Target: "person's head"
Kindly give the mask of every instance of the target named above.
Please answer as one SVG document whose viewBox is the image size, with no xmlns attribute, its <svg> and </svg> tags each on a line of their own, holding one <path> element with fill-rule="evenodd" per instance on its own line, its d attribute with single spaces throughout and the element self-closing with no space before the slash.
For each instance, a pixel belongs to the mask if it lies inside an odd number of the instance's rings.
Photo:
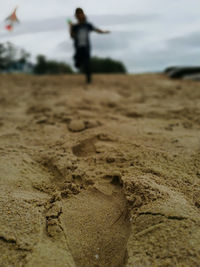
<svg viewBox="0 0 200 267">
<path fill-rule="evenodd" d="M 82 23 L 86 21 L 86 17 L 84 12 L 82 8 L 78 7 L 80 8 L 76 8 L 75 12 L 75 16 L 80 23 Z"/>
</svg>

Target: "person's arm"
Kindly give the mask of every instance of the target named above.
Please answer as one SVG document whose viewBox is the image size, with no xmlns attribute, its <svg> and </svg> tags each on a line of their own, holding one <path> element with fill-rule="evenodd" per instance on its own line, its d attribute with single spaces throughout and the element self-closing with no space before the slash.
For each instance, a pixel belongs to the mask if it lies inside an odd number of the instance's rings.
<svg viewBox="0 0 200 267">
<path fill-rule="evenodd" d="M 106 34 L 110 33 L 110 31 L 98 29 L 99 28 L 95 28 L 94 31 L 100 34 Z"/>
<path fill-rule="evenodd" d="M 74 38 L 73 25 L 73 24 L 69 19 L 68 21 L 69 29 L 70 37 L 73 38 Z"/>
</svg>

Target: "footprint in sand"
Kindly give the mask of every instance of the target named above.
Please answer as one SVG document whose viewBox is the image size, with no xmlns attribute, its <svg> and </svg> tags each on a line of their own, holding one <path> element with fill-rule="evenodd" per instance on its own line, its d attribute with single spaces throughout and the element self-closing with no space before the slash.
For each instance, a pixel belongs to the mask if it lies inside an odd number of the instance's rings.
<svg viewBox="0 0 200 267">
<path fill-rule="evenodd" d="M 95 144 L 98 142 L 103 143 L 101 144 L 106 143 L 113 142 L 114 140 L 113 138 L 108 136 L 109 135 L 103 134 L 98 134 L 98 135 L 91 138 L 86 139 L 82 141 L 77 145 L 73 146 L 72 149 L 73 154 L 78 157 L 86 157 L 92 154 L 98 153 L 99 151 L 100 150 L 96 147 L 99 147 Z"/>
<path fill-rule="evenodd" d="M 130 223 L 127 214 L 127 205 L 126 200 L 122 192 L 116 186 L 107 184 L 105 192 L 103 188 L 93 187 L 67 200 L 62 200 L 62 212 L 60 219 L 62 226 L 67 237 L 69 247 L 72 252 L 73 250 L 73 257 L 77 266 L 103 266 L 107 267 L 114 266 L 122 266 L 124 263 L 126 255 L 126 246 L 130 232 Z"/>
<path fill-rule="evenodd" d="M 96 137 L 92 138 L 91 138 L 84 140 L 77 145 L 73 147 L 72 146 L 72 151 L 75 156 L 80 157 L 86 157 L 90 155 L 91 154 L 96 153 L 96 149 L 95 145 L 96 141 Z"/>
</svg>

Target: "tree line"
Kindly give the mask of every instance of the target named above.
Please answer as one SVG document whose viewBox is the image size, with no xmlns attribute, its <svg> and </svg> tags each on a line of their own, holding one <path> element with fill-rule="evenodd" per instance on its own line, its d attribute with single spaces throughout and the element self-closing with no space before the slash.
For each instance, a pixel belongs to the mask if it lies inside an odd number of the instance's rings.
<svg viewBox="0 0 200 267">
<path fill-rule="evenodd" d="M 13 45 L 12 43 L 8 42 L 4 44 L 0 43 L 0 72 L 23 72 L 42 75 L 45 74 L 72 74 L 76 73 L 68 63 L 59 61 L 47 59 L 44 55 L 38 55 L 36 59 L 36 63 L 32 63 L 30 59 L 30 53 Z M 92 73 L 127 73 L 126 68 L 122 62 L 120 61 L 109 58 L 92 57 L 91 62 Z"/>
</svg>

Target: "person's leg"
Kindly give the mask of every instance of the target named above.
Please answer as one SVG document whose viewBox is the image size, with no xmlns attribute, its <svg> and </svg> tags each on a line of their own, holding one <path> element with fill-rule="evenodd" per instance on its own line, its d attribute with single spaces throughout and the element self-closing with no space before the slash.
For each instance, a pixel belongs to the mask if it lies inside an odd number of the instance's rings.
<svg viewBox="0 0 200 267">
<path fill-rule="evenodd" d="M 84 67 L 86 77 L 86 81 L 87 83 L 91 83 L 92 79 L 91 74 L 90 57 L 90 51 L 87 49 L 85 54 Z"/>
<path fill-rule="evenodd" d="M 90 61 L 91 60 L 87 59 L 85 66 L 86 81 L 87 83 L 91 83 L 92 82 L 91 73 L 90 65 Z"/>
<path fill-rule="evenodd" d="M 81 67 L 81 53 L 80 49 L 76 49 L 74 57 L 74 64 L 77 69 L 80 69 Z"/>
<path fill-rule="evenodd" d="M 91 76 L 90 59 L 90 51 L 89 49 L 85 47 L 82 47 L 77 49 L 75 55 L 74 54 L 75 67 L 79 69 L 80 71 L 86 75 L 86 83 L 91 83 Z"/>
</svg>

